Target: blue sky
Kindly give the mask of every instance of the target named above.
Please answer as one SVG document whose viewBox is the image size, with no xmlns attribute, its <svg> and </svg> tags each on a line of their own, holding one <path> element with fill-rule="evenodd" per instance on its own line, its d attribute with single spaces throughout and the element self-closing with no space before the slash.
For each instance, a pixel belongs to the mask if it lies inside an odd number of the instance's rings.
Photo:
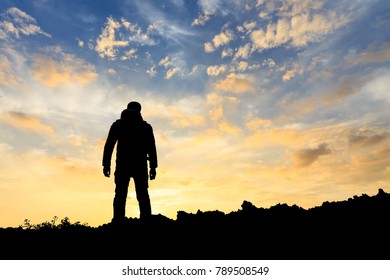
<svg viewBox="0 0 390 280">
<path fill-rule="evenodd" d="M 102 149 L 109 127 L 130 100 L 141 101 L 143 117 L 154 127 L 160 164 L 156 181 L 150 182 L 153 212 L 175 218 L 177 211 L 216 210 L 233 211 L 239 208 L 243 200 L 248 200 L 259 206 L 268 207 L 277 203 L 297 204 L 303 207 L 313 207 L 327 200 L 342 200 L 359 193 L 375 194 L 380 187 L 390 192 L 389 76 L 390 46 L 390 4 L 386 1 L 264 0 L 132 1 L 4 1 L 0 3 L 0 166 L 0 211 L 13 215 L 1 215 L 0 226 L 15 225 L 27 218 L 39 220 L 65 215 L 95 225 L 110 220 L 114 184 L 112 179 L 104 178 L 101 171 Z M 128 194 L 128 216 L 138 216 L 134 194 Z"/>
</svg>

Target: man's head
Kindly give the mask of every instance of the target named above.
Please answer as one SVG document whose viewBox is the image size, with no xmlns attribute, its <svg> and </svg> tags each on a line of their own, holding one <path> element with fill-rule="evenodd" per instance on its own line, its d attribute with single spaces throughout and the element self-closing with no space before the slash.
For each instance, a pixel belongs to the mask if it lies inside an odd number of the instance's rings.
<svg viewBox="0 0 390 280">
<path fill-rule="evenodd" d="M 141 105 L 140 103 L 135 101 L 131 101 L 129 104 L 128 102 L 127 109 L 131 111 L 135 111 L 140 113 L 141 111 Z"/>
</svg>

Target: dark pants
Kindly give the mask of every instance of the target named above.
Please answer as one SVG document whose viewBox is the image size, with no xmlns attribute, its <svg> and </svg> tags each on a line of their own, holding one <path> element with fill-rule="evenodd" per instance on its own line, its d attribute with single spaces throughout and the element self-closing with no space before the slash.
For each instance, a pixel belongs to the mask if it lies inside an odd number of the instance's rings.
<svg viewBox="0 0 390 280">
<path fill-rule="evenodd" d="M 125 218 L 125 213 L 126 201 L 127 197 L 130 178 L 134 179 L 137 200 L 138 200 L 140 212 L 140 218 L 142 219 L 147 218 L 151 216 L 151 207 L 150 200 L 148 192 L 148 175 L 147 169 L 142 171 L 132 172 L 118 172 L 118 169 L 115 173 L 115 182 L 116 186 L 115 191 L 115 195 L 113 203 L 114 216 L 114 220 L 120 220 Z"/>
</svg>

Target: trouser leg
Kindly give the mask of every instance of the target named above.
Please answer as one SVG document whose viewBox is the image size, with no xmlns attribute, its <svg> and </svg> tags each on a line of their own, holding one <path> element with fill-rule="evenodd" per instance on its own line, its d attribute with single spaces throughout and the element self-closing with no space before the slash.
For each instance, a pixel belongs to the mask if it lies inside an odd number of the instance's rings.
<svg viewBox="0 0 390 280">
<path fill-rule="evenodd" d="M 135 186 L 137 199 L 139 204 L 140 214 L 140 218 L 142 219 L 147 218 L 151 216 L 151 206 L 150 199 L 148 191 L 148 176 L 146 171 L 146 174 L 139 175 L 135 176 L 134 177 Z"/>
<path fill-rule="evenodd" d="M 113 205 L 114 219 L 117 220 L 124 219 L 125 217 L 125 212 L 126 202 L 130 177 L 121 175 L 120 176 L 116 175 L 115 178 L 115 184 L 116 184 L 114 200 L 113 201 Z"/>
</svg>

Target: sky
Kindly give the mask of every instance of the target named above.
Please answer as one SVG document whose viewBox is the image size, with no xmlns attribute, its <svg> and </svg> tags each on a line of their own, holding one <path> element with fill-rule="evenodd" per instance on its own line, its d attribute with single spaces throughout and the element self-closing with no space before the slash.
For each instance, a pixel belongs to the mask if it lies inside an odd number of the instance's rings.
<svg viewBox="0 0 390 280">
<path fill-rule="evenodd" d="M 156 178 L 149 186 L 153 214 L 160 214 L 175 219 L 178 211 L 190 212 L 219 210 L 228 213 L 240 209 L 244 199 L 264 209 L 280 203 L 300 206 L 306 209 L 319 206 L 326 201 L 341 201 L 360 194 L 376 195 L 379 188 L 390 193 L 390 10 L 390 2 L 386 0 L 268 0 L 108 0 L 1 0 L 0 9 L 0 227 L 20 226 L 26 218 L 35 223 L 49 221 L 55 216 L 96 226 L 109 222 L 112 217 L 112 201 L 115 187 L 113 176 L 106 178 L 102 172 L 102 153 L 109 128 L 129 102 L 134 100 L 142 103 L 142 116 L 152 126 L 155 135 L 159 165 Z M 127 217 L 138 217 L 139 212 L 132 180 L 129 187 L 126 213 Z"/>
</svg>

